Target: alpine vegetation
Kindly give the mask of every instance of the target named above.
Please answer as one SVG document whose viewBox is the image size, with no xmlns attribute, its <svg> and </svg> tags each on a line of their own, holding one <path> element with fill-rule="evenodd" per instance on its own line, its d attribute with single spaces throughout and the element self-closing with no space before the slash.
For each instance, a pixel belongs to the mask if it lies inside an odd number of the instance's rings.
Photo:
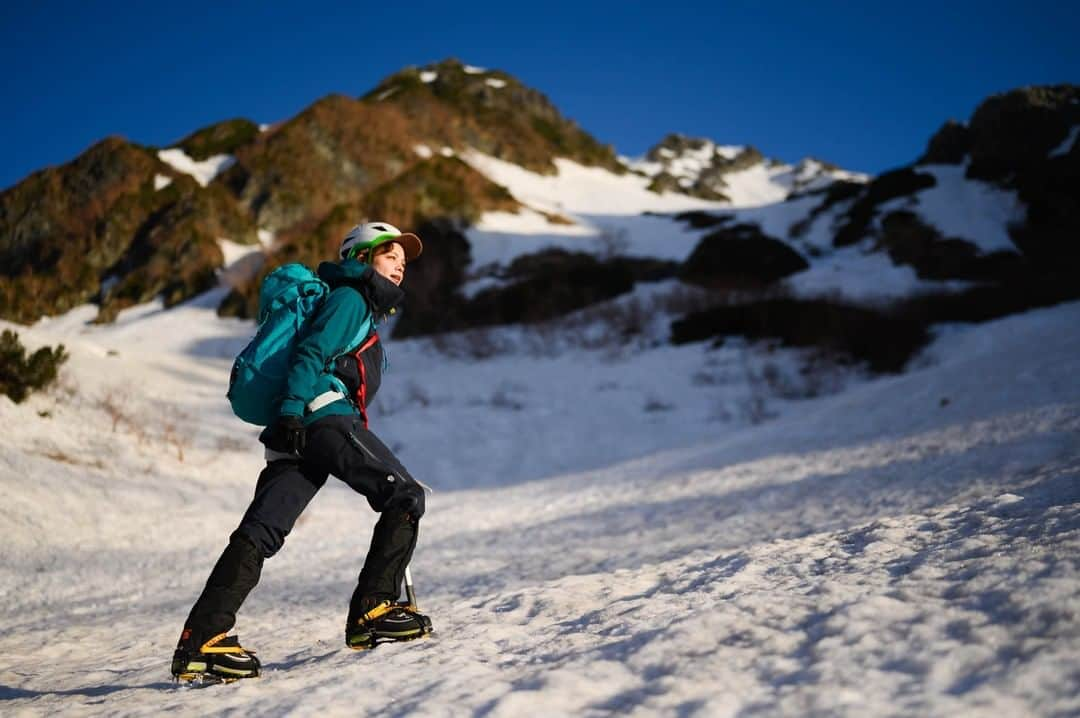
<svg viewBox="0 0 1080 718">
<path fill-rule="evenodd" d="M 16 403 L 24 401 L 31 392 L 45 389 L 56 380 L 60 368 L 68 358 L 64 345 L 60 344 L 54 348 L 42 347 L 27 357 L 25 348 L 20 341 L 18 333 L 5 329 L 0 337 L 0 392 Z"/>
</svg>

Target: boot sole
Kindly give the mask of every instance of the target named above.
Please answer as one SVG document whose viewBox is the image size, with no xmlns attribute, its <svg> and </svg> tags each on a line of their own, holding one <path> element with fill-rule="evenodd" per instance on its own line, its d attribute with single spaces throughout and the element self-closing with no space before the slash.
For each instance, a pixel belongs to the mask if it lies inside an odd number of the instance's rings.
<svg viewBox="0 0 1080 718">
<path fill-rule="evenodd" d="M 394 643 L 407 642 L 424 638 L 430 637 L 433 632 L 431 628 L 426 628 L 423 631 L 409 635 L 395 636 L 384 634 L 377 634 L 372 636 L 367 640 L 354 644 L 346 642 L 347 647 L 356 651 L 372 650 L 379 645 L 386 643 Z"/>
<path fill-rule="evenodd" d="M 179 685 L 194 688 L 206 687 L 214 685 L 228 684 L 252 678 L 257 678 L 258 675 L 226 677 L 215 674 L 194 672 L 195 673 L 182 673 L 174 676 L 174 681 Z"/>
<path fill-rule="evenodd" d="M 216 665 L 208 661 L 189 661 L 186 665 L 174 666 L 172 674 L 175 682 L 189 684 L 193 683 L 212 684 L 227 683 L 252 678 L 257 678 L 260 674 L 259 670 L 247 670 L 231 668 Z"/>
</svg>

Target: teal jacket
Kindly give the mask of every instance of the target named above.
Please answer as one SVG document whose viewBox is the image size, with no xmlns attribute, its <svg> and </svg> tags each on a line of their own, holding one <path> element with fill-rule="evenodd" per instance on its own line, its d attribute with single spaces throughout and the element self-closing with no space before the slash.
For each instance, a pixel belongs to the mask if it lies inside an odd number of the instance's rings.
<svg viewBox="0 0 1080 718">
<path fill-rule="evenodd" d="M 351 258 L 340 263 L 322 262 L 316 272 L 331 290 L 294 351 L 279 414 L 303 417 L 305 425 L 325 416 L 357 414 L 358 410 L 347 397 L 344 383 L 333 374 L 334 362 L 340 356 L 357 348 L 374 330 L 378 316 L 392 309 L 402 296 L 401 290 L 378 275 L 365 264 Z M 335 391 L 341 393 L 341 398 L 330 402 L 310 414 L 307 410 L 308 404 L 317 397 Z"/>
</svg>

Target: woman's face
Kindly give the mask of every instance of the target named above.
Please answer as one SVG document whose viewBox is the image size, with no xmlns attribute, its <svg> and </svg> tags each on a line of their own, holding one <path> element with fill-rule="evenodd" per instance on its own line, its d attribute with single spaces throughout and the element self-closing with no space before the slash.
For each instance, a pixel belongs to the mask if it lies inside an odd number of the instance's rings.
<svg viewBox="0 0 1080 718">
<path fill-rule="evenodd" d="M 400 285 L 403 279 L 405 271 L 405 253 L 403 247 L 397 242 L 388 242 L 375 248 L 372 259 L 371 264 L 375 271 L 395 284 Z"/>
</svg>

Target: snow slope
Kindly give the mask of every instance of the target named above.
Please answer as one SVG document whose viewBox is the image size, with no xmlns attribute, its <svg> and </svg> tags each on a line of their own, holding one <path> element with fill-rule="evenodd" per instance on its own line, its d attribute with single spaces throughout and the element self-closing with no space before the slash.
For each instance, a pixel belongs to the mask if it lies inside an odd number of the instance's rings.
<svg viewBox="0 0 1080 718">
<path fill-rule="evenodd" d="M 844 392 L 798 402 L 753 377 L 788 373 L 794 355 L 746 345 L 539 353 L 523 349 L 482 363 L 438 355 L 428 341 L 389 342 L 391 363 L 374 423 L 419 478 L 436 485 L 413 566 L 421 603 L 438 629 L 431 639 L 356 654 L 344 648 L 341 623 L 375 518 L 362 499 L 332 481 L 315 500 L 245 606 L 237 630 L 259 652 L 267 671 L 259 680 L 198 691 L 170 685 L 167 665 L 180 623 L 247 502 L 261 463 L 253 429 L 228 416 L 222 395 L 231 355 L 251 328 L 214 317 L 212 296 L 167 312 L 151 306 L 126 312 L 114 327 L 90 327 L 78 313 L 19 331 L 30 346 L 63 341 L 73 355 L 60 388 L 17 405 L 0 397 L 0 419 L 16 439 L 0 445 L 0 626 L 0 713 L 7 715 L 156 715 L 160 714 L 329 715 L 1068 715 L 1080 713 L 1080 590 L 1080 306 L 1074 303 L 974 327 L 949 326 L 908 374 L 871 381 L 849 376 Z"/>
<path fill-rule="evenodd" d="M 570 250 L 596 252 L 617 250 L 619 254 L 684 259 L 692 250 L 701 233 L 688 231 L 670 218 L 643 216 L 645 212 L 672 213 L 695 209 L 716 209 L 723 205 L 673 193 L 658 194 L 647 189 L 649 180 L 634 174 L 617 175 L 603 168 L 583 166 L 563 158 L 555 159 L 558 175 L 540 175 L 508 162 L 476 152 L 463 154 L 462 159 L 495 182 L 506 187 L 527 208 L 517 213 L 488 212 L 468 232 L 474 267 L 496 264 L 509 264 L 515 257 L 549 247 L 560 247 Z"/>
<path fill-rule="evenodd" d="M 811 159 L 792 165 L 765 162 L 724 175 L 730 202 L 712 202 L 674 193 L 649 192 L 649 178 L 632 172 L 619 176 L 603 168 L 581 166 L 567 159 L 556 159 L 556 175 L 539 175 L 521 167 L 474 151 L 461 158 L 496 183 L 504 186 L 526 207 L 517 213 L 489 212 L 465 232 L 471 246 L 471 282 L 465 290 L 468 295 L 493 285 L 494 274 L 520 256 L 553 247 L 605 256 L 619 255 L 685 261 L 712 227 L 696 228 L 674 218 L 680 212 L 694 211 L 730 218 L 730 225 L 754 224 L 767 236 L 786 242 L 809 262 L 810 268 L 788 278 L 786 284 L 793 296 L 841 298 L 859 303 L 883 303 L 920 293 L 961 290 L 970 286 L 970 282 L 921 280 L 911 266 L 896 265 L 872 239 L 840 249 L 833 246 L 833 237 L 846 220 L 854 200 L 840 201 L 825 211 L 812 215 L 824 199 L 820 194 L 789 194 L 817 188 L 836 179 L 866 183 L 868 177 L 827 167 Z M 892 210 L 910 210 L 941 232 L 943 237 L 966 239 L 982 252 L 1017 251 L 1009 236 L 1009 227 L 1024 218 L 1027 208 L 1015 193 L 964 177 L 964 167 L 935 165 L 919 167 L 919 171 L 935 176 L 935 186 L 882 204 L 875 222 Z M 707 143 L 703 151 L 736 154 L 742 147 L 720 147 Z M 655 174 L 660 168 L 644 161 L 630 164 Z"/>
</svg>

